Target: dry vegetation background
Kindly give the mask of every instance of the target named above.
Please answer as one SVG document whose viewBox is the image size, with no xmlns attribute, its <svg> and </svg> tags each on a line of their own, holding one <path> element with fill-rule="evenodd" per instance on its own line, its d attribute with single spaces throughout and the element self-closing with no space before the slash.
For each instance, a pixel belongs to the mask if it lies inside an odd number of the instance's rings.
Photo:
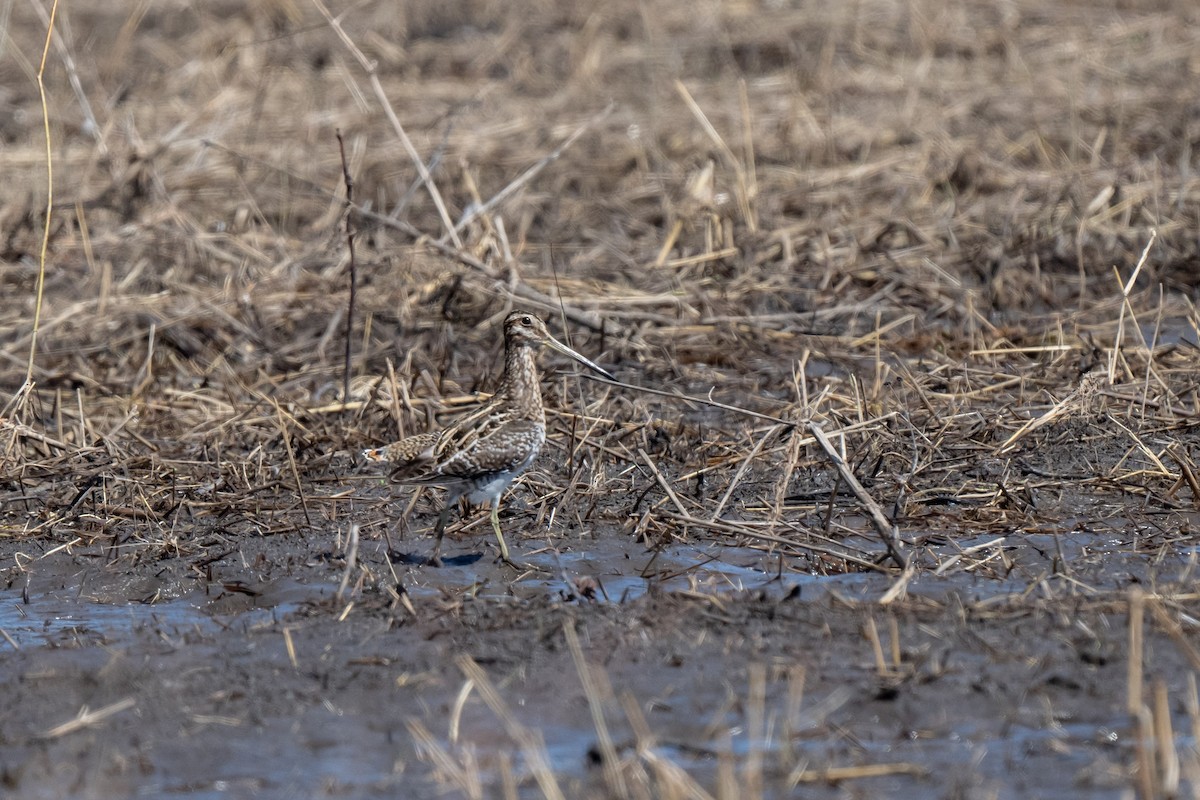
<svg viewBox="0 0 1200 800">
<path fill-rule="evenodd" d="M 496 321 L 511 304 L 572 316 L 575 342 L 639 385 L 696 392 L 784 419 L 814 414 L 832 428 L 858 424 L 845 449 L 886 505 L 900 494 L 904 528 L 928 528 L 922 497 L 968 496 L 1009 527 L 1013 501 L 998 478 L 1025 479 L 1001 445 L 1032 418 L 1056 407 L 1090 370 L 1104 375 L 1101 410 L 1121 415 L 1130 433 L 1103 424 L 1087 430 L 1133 449 L 1117 463 L 1079 463 L 1056 470 L 1078 478 L 1062 487 L 1162 495 L 1191 464 L 1186 446 L 1170 458 L 1132 429 L 1187 431 L 1195 401 L 1192 295 L 1197 277 L 1197 187 L 1192 146 L 1200 125 L 1190 93 L 1200 69 L 1191 4 L 868 3 L 836 8 L 745 3 L 569 5 L 492 3 L 369 5 L 342 8 L 347 37 L 363 49 L 455 222 L 538 165 L 541 171 L 450 236 L 359 64 L 312 5 L 280 3 L 64 6 L 48 72 L 56 190 L 34 392 L 6 409 L 4 526 L 10 535 L 101 534 L 72 501 L 88 481 L 103 483 L 107 505 L 133 518 L 98 522 L 154 542 L 173 513 L 258 500 L 287 458 L 281 418 L 307 478 L 329 473 L 335 455 L 426 424 L 420 401 L 489 387 L 497 360 Z M 42 24 L 27 6 L 11 5 L 3 65 L 2 384 L 11 396 L 22 383 L 33 318 L 45 169 L 34 74 Z M 686 404 L 605 389 L 583 431 L 608 442 L 614 473 L 642 447 L 678 474 L 706 477 L 698 492 L 718 497 L 767 427 L 752 417 L 700 415 Z M 348 281 L 337 129 L 344 132 L 357 203 L 359 295 L 353 337 L 356 413 L 338 413 Z M 772 435 L 749 465 L 778 477 L 780 464 L 827 470 L 822 456 Z M 786 496 L 813 490 L 794 471 L 762 491 L 778 516 Z M 390 359 L 407 406 L 369 382 L 387 376 Z M 1029 450 L 1064 432 L 1053 426 L 1014 443 Z M 1158 234 L 1137 280 L 1121 292 L 1155 230 Z"/>
<path fill-rule="evenodd" d="M 1200 8 L 1190 0 L 815 2 L 374 2 L 334 5 L 348 40 L 374 64 L 386 106 L 350 48 L 309 2 L 183 2 L 62 4 L 47 70 L 55 189 L 33 391 L 22 390 L 30 346 L 46 194 L 44 143 L 35 77 L 45 28 L 33 2 L 0 4 L 0 535 L 9 551 L 40 552 L 62 545 L 120 544 L 131 569 L 165 558 L 198 558 L 231 536 L 342 534 L 356 520 L 372 538 L 396 516 L 350 454 L 423 427 L 435 412 L 458 409 L 497 378 L 497 323 L 511 306 L 536 310 L 629 384 L 702 396 L 777 420 L 630 390 L 551 377 L 552 442 L 524 494 L 533 511 L 506 521 L 510 545 L 541 536 L 553 511 L 564 547 L 586 549 L 585 531 L 665 542 L 737 542 L 790 555 L 786 569 L 821 574 L 867 569 L 883 550 L 826 456 L 792 421 L 816 419 L 903 535 L 921 578 L 969 568 L 1010 585 L 1003 547 L 957 552 L 997 536 L 1084 531 L 1129 554 L 1180 559 L 1197 544 L 1190 516 L 1199 503 L 1195 294 L 1199 277 Z M 349 273 L 337 131 L 341 130 L 354 186 L 357 278 L 350 403 L 341 404 Z M 1114 575 L 1095 557 L 1054 562 L 1061 591 L 1111 601 L 1143 566 Z M 442 217 L 388 114 L 389 105 L 427 167 L 449 217 Z M 1178 621 L 1193 602 L 1183 578 L 1165 587 Z M 1005 603 L 1029 598 L 1041 574 L 1004 593 Z"/>
</svg>

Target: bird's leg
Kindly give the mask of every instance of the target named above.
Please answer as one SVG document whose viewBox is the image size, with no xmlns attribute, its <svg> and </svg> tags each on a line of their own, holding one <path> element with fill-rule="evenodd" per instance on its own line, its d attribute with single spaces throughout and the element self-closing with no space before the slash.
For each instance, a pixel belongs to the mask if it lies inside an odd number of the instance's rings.
<svg viewBox="0 0 1200 800">
<path fill-rule="evenodd" d="M 500 550 L 501 560 L 505 563 L 516 568 L 520 567 L 512 561 L 505 541 L 501 531 L 498 515 L 499 497 L 497 496 L 493 501 L 491 505 L 490 520 L 497 539 Z"/>
<path fill-rule="evenodd" d="M 439 554 L 444 534 L 448 521 L 452 505 L 454 501 L 448 497 L 439 515 L 435 530 L 435 545 L 427 563 L 431 566 L 440 567 L 442 564 Z"/>
<path fill-rule="evenodd" d="M 500 550 L 500 561 L 506 565 L 521 572 L 532 571 L 546 572 L 545 569 L 533 564 L 517 562 L 511 559 L 506 543 L 501 532 L 498 515 L 499 497 L 492 504 L 490 518 Z"/>
</svg>

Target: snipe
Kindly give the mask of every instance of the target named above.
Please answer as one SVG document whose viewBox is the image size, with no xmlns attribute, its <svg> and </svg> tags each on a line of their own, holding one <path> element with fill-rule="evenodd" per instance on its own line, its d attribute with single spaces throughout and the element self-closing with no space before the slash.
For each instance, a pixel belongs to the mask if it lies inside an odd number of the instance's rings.
<svg viewBox="0 0 1200 800">
<path fill-rule="evenodd" d="M 441 486 L 447 490 L 446 502 L 439 514 L 435 531 L 436 541 L 428 563 L 440 565 L 439 553 L 451 508 L 464 495 L 473 503 L 491 503 L 490 519 L 500 550 L 501 561 L 514 566 L 500 527 L 498 515 L 499 499 L 507 487 L 533 463 L 546 439 L 545 417 L 534 351 L 544 344 L 612 380 L 613 376 L 588 359 L 552 337 L 541 320 L 530 313 L 517 311 L 508 314 L 503 325 L 505 349 L 503 374 L 495 394 L 486 404 L 446 429 L 411 436 L 381 448 L 363 450 L 365 458 L 394 464 L 390 479 L 399 484 Z"/>
</svg>

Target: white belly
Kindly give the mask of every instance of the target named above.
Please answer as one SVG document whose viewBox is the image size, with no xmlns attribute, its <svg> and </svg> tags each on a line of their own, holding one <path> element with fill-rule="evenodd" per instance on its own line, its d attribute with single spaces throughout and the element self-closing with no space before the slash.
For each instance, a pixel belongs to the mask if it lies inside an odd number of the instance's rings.
<svg viewBox="0 0 1200 800">
<path fill-rule="evenodd" d="M 538 452 L 534 451 L 522 462 L 512 469 L 487 475 L 474 480 L 468 495 L 469 500 L 474 503 L 494 502 L 517 477 L 527 470 L 537 456 Z"/>
</svg>

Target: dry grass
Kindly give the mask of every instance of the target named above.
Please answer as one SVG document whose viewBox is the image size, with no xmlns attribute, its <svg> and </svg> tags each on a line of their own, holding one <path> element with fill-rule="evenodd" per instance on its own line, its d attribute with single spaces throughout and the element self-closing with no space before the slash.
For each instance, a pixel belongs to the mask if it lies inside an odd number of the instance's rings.
<svg viewBox="0 0 1200 800">
<path fill-rule="evenodd" d="M 614 1 L 597 10 L 541 0 L 334 7 L 343 40 L 314 5 L 274 2 L 111 4 L 62 8 L 47 79 L 57 182 L 33 391 L 23 392 L 47 189 L 34 81 L 43 25 L 27 4 L 12 5 L 0 56 L 0 399 L 0 537 L 59 545 L 109 543 L 150 555 L 202 553 L 218 535 L 326 532 L 356 521 L 373 537 L 384 522 L 349 453 L 425 426 L 431 416 L 463 408 L 496 377 L 496 323 L 514 304 L 566 321 L 575 346 L 613 366 L 628 386 L 548 380 L 553 432 L 542 472 L 528 476 L 538 523 L 562 517 L 620 529 L 649 543 L 716 540 L 778 553 L 788 569 L 823 574 L 865 570 L 895 572 L 894 601 L 912 577 L 891 568 L 908 560 L 922 573 L 1006 575 L 1005 537 L 1133 518 L 1133 548 L 1193 542 L 1186 515 L 1198 508 L 1196 307 L 1200 181 L 1194 166 L 1197 9 L 1191 3 L 873 2 L 811 6 Z M 338 130 L 354 181 L 358 290 L 349 398 L 341 385 L 349 287 Z M 1148 737 L 1162 726 L 1157 698 L 1136 706 Z M 638 739 L 639 776 L 671 774 Z"/>
<path fill-rule="evenodd" d="M 7 409 L 5 476 L 16 503 L 6 503 L 5 531 L 20 536 L 69 524 L 85 537 L 105 533 L 78 521 L 89 482 L 102 482 L 104 510 L 126 510 L 149 540 L 180 511 L 206 518 L 215 491 L 222 509 L 260 503 L 264 491 L 289 508 L 303 489 L 274 474 L 284 458 L 298 457 L 307 477 L 347 477 L 334 455 L 425 424 L 425 414 L 485 385 L 494 370 L 493 322 L 514 302 L 591 326 L 597 350 L 632 383 L 711 396 L 782 421 L 820 420 L 883 506 L 917 517 L 929 498 L 967 498 L 988 508 L 1022 487 L 984 488 L 994 474 L 1038 486 L 1012 465 L 1077 422 L 1086 431 L 1137 445 L 1130 460 L 1087 464 L 1073 487 L 1093 494 L 1098 485 L 1177 501 L 1174 482 L 1191 474 L 1187 447 L 1167 459 L 1139 433 L 1187 427 L 1195 397 L 1189 285 L 1197 186 L 1186 171 L 1187 139 L 1162 139 L 1163 123 L 1145 115 L 1169 103 L 1169 75 L 1188 71 L 1187 37 L 1161 14 L 1081 29 L 1069 8 L 1047 13 L 1016 5 L 1001 19 L 984 7 L 920 8 L 903 20 L 874 5 L 838 20 L 730 6 L 695 16 L 667 6 L 648 17 L 620 4 L 589 21 L 546 6 L 519 17 L 479 3 L 450 10 L 421 6 L 394 18 L 367 7 L 344 16 L 347 38 L 374 60 L 382 96 L 401 112 L 453 218 L 487 208 L 451 234 L 415 175 L 380 97 L 362 94 L 364 73 L 314 10 L 283 1 L 248 12 L 186 6 L 137 14 L 71 11 L 62 18 L 65 48 L 87 62 L 78 90 L 108 121 L 83 119 L 66 73 L 53 76 L 59 186 L 36 392 Z M 588 489 L 647 491 L 646 450 L 685 490 L 638 523 L 638 534 L 670 536 L 692 516 L 807 545 L 824 501 L 790 500 L 829 492 L 829 467 L 810 439 L 742 417 L 628 391 L 605 390 L 558 424 L 572 427 L 571 456 L 588 455 Z M 40 172 L 35 125 L 11 132 L 4 167 L 20 191 L 6 198 L 2 384 L 15 387 L 28 343 Z M 362 319 L 355 321 L 353 398 L 338 405 L 348 281 L 335 127 L 345 131 L 360 205 Z M 36 24 L 15 14 L 8 84 L 16 86 Z M 85 28 L 120 43 L 107 57 L 82 48 L 71 32 Z M 1100 367 L 1109 379 L 1089 392 L 1085 416 L 1068 392 Z M 172 14 L 203 23 L 171 54 Z M 480 79 L 496 72 L 522 89 L 502 94 Z M 787 480 L 765 487 L 761 476 L 782 462 Z M 731 31 L 717 44 L 705 32 L 718 21 Z M 880 84 L 876 60 L 886 59 L 894 82 Z M 1136 283 L 1133 264 L 1158 231 Z"/>
</svg>

